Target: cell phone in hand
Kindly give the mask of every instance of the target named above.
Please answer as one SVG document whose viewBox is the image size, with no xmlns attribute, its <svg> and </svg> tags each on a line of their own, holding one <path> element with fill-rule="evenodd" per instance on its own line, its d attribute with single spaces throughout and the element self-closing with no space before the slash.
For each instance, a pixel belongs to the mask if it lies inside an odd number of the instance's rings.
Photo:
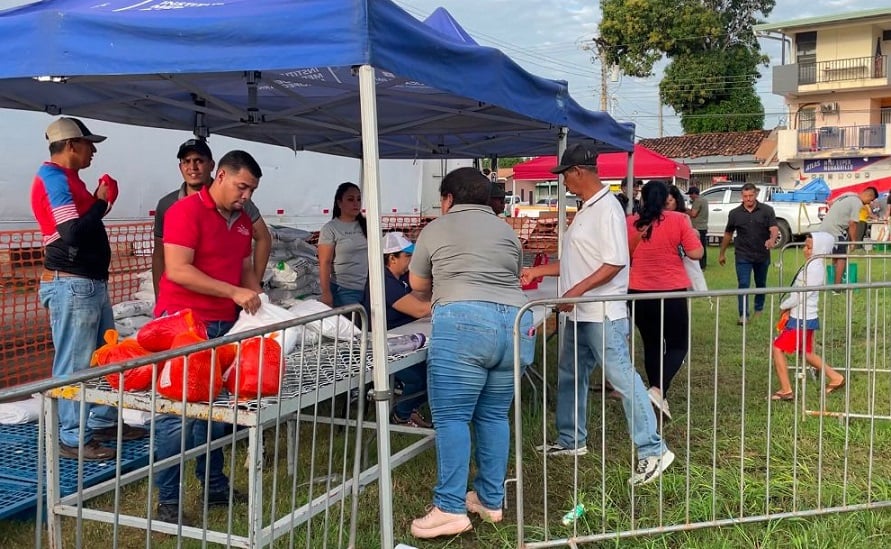
<svg viewBox="0 0 891 549">
<path fill-rule="evenodd" d="M 677 245 L 677 250 L 680 258 L 682 259 L 686 257 L 686 253 L 684 249 L 682 244 Z"/>
</svg>

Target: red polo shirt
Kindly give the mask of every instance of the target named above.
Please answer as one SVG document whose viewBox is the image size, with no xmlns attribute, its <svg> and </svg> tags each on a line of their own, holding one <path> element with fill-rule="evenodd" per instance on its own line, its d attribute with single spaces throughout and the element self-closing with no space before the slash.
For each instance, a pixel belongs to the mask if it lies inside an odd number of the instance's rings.
<svg viewBox="0 0 891 549">
<path fill-rule="evenodd" d="M 252 239 L 252 225 L 249 217 L 242 212 L 228 220 L 218 211 L 207 189 L 203 188 L 198 193 L 175 202 L 166 213 L 163 230 L 163 242 L 189 248 L 194 251 L 193 265 L 209 277 L 237 286 L 241 286 L 242 262 L 251 253 Z M 158 299 L 155 310 L 156 317 L 165 312 L 169 314 L 190 307 L 198 318 L 204 322 L 221 321 L 234 321 L 237 316 L 235 303 L 230 299 L 197 293 L 169 280 L 165 273 L 161 278 Z"/>
</svg>

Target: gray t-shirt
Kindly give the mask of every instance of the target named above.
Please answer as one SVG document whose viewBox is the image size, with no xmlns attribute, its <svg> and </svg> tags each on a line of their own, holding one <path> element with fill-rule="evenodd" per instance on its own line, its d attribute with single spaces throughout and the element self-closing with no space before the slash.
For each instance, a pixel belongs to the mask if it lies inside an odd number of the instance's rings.
<svg viewBox="0 0 891 549">
<path fill-rule="evenodd" d="M 820 231 L 829 233 L 837 238 L 847 231 L 849 222 L 854 221 L 859 221 L 860 214 L 863 204 L 858 194 L 854 193 L 845 193 L 836 199 L 823 219 L 820 227 Z"/>
<path fill-rule="evenodd" d="M 691 219 L 691 223 L 694 229 L 699 230 L 707 230 L 708 228 L 709 206 L 707 202 L 698 195 L 692 200 L 690 209 L 697 212 L 697 217 Z"/>
<path fill-rule="evenodd" d="M 432 278 L 433 294 L 433 304 L 463 301 L 482 301 L 521 307 L 528 301 L 520 286 L 519 275 L 522 264 L 522 248 L 514 231 L 503 219 L 497 218 L 489 206 L 465 204 L 453 206 L 448 213 L 429 223 L 419 235 L 410 265 L 411 273 L 424 278 Z"/>
<path fill-rule="evenodd" d="M 176 201 L 185 197 L 187 192 L 187 187 L 184 182 L 180 188 L 169 193 L 161 198 L 158 203 L 155 210 L 154 229 L 154 234 L 158 239 L 163 238 L 163 221 L 167 211 Z M 251 200 L 247 200 L 244 205 L 243 210 L 249 217 L 252 224 L 261 218 L 259 210 Z"/>
<path fill-rule="evenodd" d="M 319 244 L 334 246 L 332 281 L 343 288 L 355 290 L 364 290 L 368 274 L 368 251 L 367 238 L 363 233 L 358 221 L 345 222 L 335 218 L 328 222 L 321 228 L 319 236 Z"/>
</svg>

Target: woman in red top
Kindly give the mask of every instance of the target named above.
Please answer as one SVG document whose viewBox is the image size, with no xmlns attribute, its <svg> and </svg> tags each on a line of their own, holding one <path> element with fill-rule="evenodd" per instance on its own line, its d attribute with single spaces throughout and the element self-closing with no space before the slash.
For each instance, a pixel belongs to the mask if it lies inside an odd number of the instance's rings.
<svg viewBox="0 0 891 549">
<path fill-rule="evenodd" d="M 692 285 L 683 265 L 683 256 L 698 260 L 704 252 L 697 233 L 692 227 L 688 216 L 665 208 L 669 193 L 667 186 L 658 180 L 644 185 L 642 192 L 642 203 L 639 213 L 628 217 L 628 237 L 631 261 L 629 284 L 629 294 L 661 292 L 684 292 Z M 688 351 L 688 306 L 685 298 L 670 298 L 665 300 L 649 299 L 631 301 L 632 314 L 644 346 L 645 367 L 650 387 L 648 392 L 651 402 L 667 419 L 671 419 L 666 397 L 671 381 L 680 369 Z"/>
</svg>

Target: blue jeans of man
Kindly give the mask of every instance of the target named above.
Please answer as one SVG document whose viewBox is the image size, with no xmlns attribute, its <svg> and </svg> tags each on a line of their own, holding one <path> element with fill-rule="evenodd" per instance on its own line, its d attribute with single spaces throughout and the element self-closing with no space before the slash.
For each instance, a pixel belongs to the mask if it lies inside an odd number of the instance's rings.
<svg viewBox="0 0 891 549">
<path fill-rule="evenodd" d="M 751 278 L 754 273 L 755 288 L 766 288 L 767 273 L 770 261 L 768 260 L 760 262 L 754 261 L 748 261 L 737 259 L 735 264 L 738 283 L 738 288 L 743 289 L 748 289 L 751 284 Z M 748 306 L 749 296 L 741 294 L 738 297 L 738 312 L 740 316 L 749 317 Z M 757 312 L 763 311 L 766 297 L 763 293 L 754 296 L 754 310 Z"/>
<path fill-rule="evenodd" d="M 432 317 L 432 332 L 428 354 L 428 393 L 436 435 L 437 481 L 432 502 L 444 512 L 464 513 L 471 452 L 471 440 L 469 424 L 473 424 L 476 441 L 475 457 L 477 472 L 473 485 L 483 505 L 492 509 L 501 508 L 504 497 L 503 483 L 507 468 L 510 438 L 508 414 L 514 395 L 514 372 L 513 326 L 519 308 L 489 302 L 465 301 L 436 305 Z M 535 337 L 532 333 L 532 315 L 528 312 L 522 317 L 521 332 L 520 362 L 525 368 L 533 359 Z"/>
<path fill-rule="evenodd" d="M 204 420 L 184 419 L 180 416 L 170 415 L 160 415 L 155 419 L 155 460 L 158 461 L 179 454 L 183 451 L 182 444 L 182 429 L 186 429 L 185 441 L 187 450 L 208 442 L 208 422 Z M 206 488 L 208 493 L 227 493 L 229 489 L 229 480 L 223 471 L 224 465 L 223 449 L 215 449 L 210 452 L 209 461 L 205 454 L 196 456 L 195 475 L 203 485 L 207 472 L 208 480 Z M 158 504 L 178 504 L 180 499 L 180 465 L 175 463 L 173 465 L 156 473 L 154 479 L 159 491 Z M 206 323 L 208 337 L 212 339 L 225 335 L 235 322 L 215 321 Z M 226 435 L 228 425 L 220 422 L 210 422 L 210 436 L 212 441 Z"/>
<path fill-rule="evenodd" d="M 104 343 L 104 331 L 115 328 L 113 315 L 105 281 L 78 277 L 57 277 L 50 281 L 41 281 L 39 289 L 39 298 L 41 305 L 49 310 L 54 353 L 52 374 L 56 378 L 62 378 L 89 367 L 94 351 Z M 60 442 L 66 446 L 75 447 L 92 440 L 92 430 L 117 426 L 118 412 L 114 407 L 85 404 L 87 419 L 83 431 L 80 430 L 80 401 L 61 399 L 58 404 L 60 427 Z"/>
<path fill-rule="evenodd" d="M 407 368 L 395 374 L 395 378 L 403 384 L 403 396 L 394 407 L 394 413 L 400 419 L 404 420 L 409 419 L 412 412 L 422 405 L 427 399 L 425 392 L 427 388 L 427 364 L 425 362 Z"/>
<path fill-rule="evenodd" d="M 666 448 L 658 432 L 655 414 L 640 376 L 631 364 L 627 340 L 629 325 L 627 318 L 612 320 L 606 319 L 602 322 L 581 322 L 567 321 L 563 342 L 558 362 L 558 377 L 556 413 L 557 443 L 564 448 L 581 448 L 587 443 L 587 412 L 589 379 L 595 367 L 603 366 L 605 378 L 620 395 L 629 432 L 637 450 L 639 459 L 662 455 Z M 578 359 L 577 370 L 575 360 L 577 352 Z"/>
</svg>

